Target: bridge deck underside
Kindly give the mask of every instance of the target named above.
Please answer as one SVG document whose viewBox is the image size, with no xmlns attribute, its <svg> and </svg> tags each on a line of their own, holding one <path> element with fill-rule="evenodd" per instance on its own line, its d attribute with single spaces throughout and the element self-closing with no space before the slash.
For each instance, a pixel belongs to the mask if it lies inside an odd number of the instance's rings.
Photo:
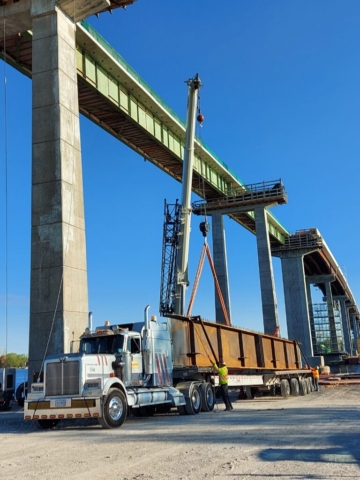
<svg viewBox="0 0 360 480">
<path fill-rule="evenodd" d="M 337 274 L 332 268 L 326 257 L 326 256 L 322 250 L 319 250 L 304 256 L 304 265 L 305 275 L 307 276 L 328 274 L 333 273 Z M 340 281 L 338 277 L 336 277 L 335 281 L 331 283 L 331 289 L 333 295 L 344 295 L 344 287 Z M 321 285 L 318 285 L 324 296 L 326 295 L 325 288 L 325 284 Z"/>
<path fill-rule="evenodd" d="M 119 110 L 115 105 L 100 94 L 79 76 L 78 80 L 79 86 L 79 106 L 81 113 L 96 123 L 134 150 L 180 182 L 182 182 L 182 169 L 183 163 L 173 156 L 172 152 L 159 143 L 144 129 L 128 115 L 124 112 Z M 211 199 L 222 198 L 223 196 L 210 185 L 203 181 L 202 177 L 195 170 L 193 173 L 192 190 L 196 192 L 199 196 Z M 254 221 L 244 213 L 241 213 L 232 215 L 233 218 L 253 232 L 255 231 Z M 279 242 L 274 239 L 274 242 Z"/>
<path fill-rule="evenodd" d="M 79 75 L 78 79 L 79 89 L 79 106 L 80 112 L 134 150 L 180 182 L 182 181 L 182 162 L 174 156 L 172 152 L 159 143 L 144 129 L 128 115 L 102 95 Z M 6 38 L 6 44 L 7 62 L 31 78 L 32 68 L 32 39 L 31 34 L 24 33 L 20 36 L 16 35 Z M 221 198 L 224 196 L 206 182 L 194 170 L 192 188 L 199 196 L 209 199 Z M 255 234 L 255 227 L 254 220 L 245 213 L 237 213 L 230 215 L 233 219 Z M 271 237 L 271 242 L 277 245 L 278 239 Z"/>
</svg>

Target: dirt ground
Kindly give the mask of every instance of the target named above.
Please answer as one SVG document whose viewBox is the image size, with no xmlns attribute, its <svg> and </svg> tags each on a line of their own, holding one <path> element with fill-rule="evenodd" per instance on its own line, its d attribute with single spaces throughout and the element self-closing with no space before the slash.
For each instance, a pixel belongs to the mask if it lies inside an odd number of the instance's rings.
<svg viewBox="0 0 360 480">
<path fill-rule="evenodd" d="M 34 422 L 26 422 L 22 420 L 23 411 L 15 406 L 12 412 L 0 412 L 0 478 L 8 480 L 37 478 L 53 480 L 61 479 L 82 480 L 88 479 L 145 480 L 165 479 L 170 480 L 205 479 L 209 480 L 308 479 L 325 480 L 348 479 L 360 479 L 360 385 L 332 387 L 321 387 L 320 392 L 288 399 L 263 397 L 252 400 L 234 400 L 234 411 L 224 413 L 222 404 L 218 405 L 213 412 L 190 416 L 180 416 L 176 413 L 150 418 L 129 418 L 120 429 L 104 430 L 92 420 L 84 421 L 62 422 L 54 430 L 40 430 Z"/>
</svg>

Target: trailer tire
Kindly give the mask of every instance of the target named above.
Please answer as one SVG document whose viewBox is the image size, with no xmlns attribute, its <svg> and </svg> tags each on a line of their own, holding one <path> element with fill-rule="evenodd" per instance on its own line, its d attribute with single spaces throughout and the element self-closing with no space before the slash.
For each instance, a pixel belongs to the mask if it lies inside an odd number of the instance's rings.
<svg viewBox="0 0 360 480">
<path fill-rule="evenodd" d="M 200 388 L 201 400 L 201 411 L 205 412 L 209 412 L 213 410 L 214 409 L 215 401 L 215 396 L 213 386 L 209 383 L 202 383 L 199 388 Z"/>
<path fill-rule="evenodd" d="M 301 396 L 303 396 L 307 395 L 307 385 L 304 379 L 302 377 L 299 381 L 299 391 Z"/>
<path fill-rule="evenodd" d="M 126 398 L 123 392 L 116 388 L 111 388 L 108 393 L 103 406 L 103 417 L 99 417 L 98 421 L 103 428 L 107 429 L 120 427 L 124 422 L 127 416 L 127 405 Z"/>
<path fill-rule="evenodd" d="M 50 429 L 54 428 L 58 424 L 60 420 L 58 419 L 38 419 L 37 422 L 40 428 L 45 429 Z"/>
<path fill-rule="evenodd" d="M 314 387 L 313 382 L 311 377 L 307 377 L 308 387 L 309 393 L 313 392 L 314 391 Z"/>
<path fill-rule="evenodd" d="M 254 391 L 252 387 L 246 386 L 245 387 L 245 391 L 247 399 L 253 399 L 254 397 Z"/>
<path fill-rule="evenodd" d="M 194 383 L 192 383 L 189 390 L 189 396 L 185 398 L 186 402 L 185 409 L 187 414 L 189 415 L 193 415 L 198 414 L 201 410 L 202 405 L 201 398 L 200 390 L 198 385 Z"/>
<path fill-rule="evenodd" d="M 299 394 L 299 383 L 297 378 L 291 378 L 290 381 L 290 385 L 291 395 L 294 396 L 298 396 Z"/>
<path fill-rule="evenodd" d="M 273 384 L 270 386 L 269 393 L 270 391 L 270 396 L 275 397 L 276 395 L 276 386 L 277 385 Z"/>
<path fill-rule="evenodd" d="M 284 398 L 288 398 L 290 395 L 290 385 L 288 380 L 287 379 L 283 379 L 282 378 L 280 387 L 281 391 L 281 396 Z"/>
</svg>

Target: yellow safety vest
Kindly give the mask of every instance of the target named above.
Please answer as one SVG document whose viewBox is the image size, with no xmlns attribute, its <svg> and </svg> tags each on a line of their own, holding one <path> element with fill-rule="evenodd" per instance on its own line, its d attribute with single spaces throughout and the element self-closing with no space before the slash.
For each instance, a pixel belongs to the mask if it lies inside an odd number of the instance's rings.
<svg viewBox="0 0 360 480">
<path fill-rule="evenodd" d="M 319 379 L 319 373 L 318 369 L 315 368 L 311 368 L 313 378 L 315 378 Z"/>
<path fill-rule="evenodd" d="M 214 364 L 214 368 L 215 368 L 219 375 L 219 381 L 220 385 L 227 385 L 228 383 L 228 370 L 226 366 L 222 367 L 219 368 L 216 364 Z"/>
</svg>

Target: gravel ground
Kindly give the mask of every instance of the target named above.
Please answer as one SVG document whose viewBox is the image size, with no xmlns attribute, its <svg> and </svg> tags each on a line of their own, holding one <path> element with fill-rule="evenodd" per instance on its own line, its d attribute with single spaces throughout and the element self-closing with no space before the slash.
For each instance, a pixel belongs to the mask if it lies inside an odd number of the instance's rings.
<svg viewBox="0 0 360 480">
<path fill-rule="evenodd" d="M 62 422 L 54 430 L 39 430 L 35 423 L 23 421 L 21 408 L 13 407 L 12 412 L 0 412 L 0 477 L 6 480 L 40 478 L 44 480 L 70 479 L 75 480 L 102 479 L 123 480 L 173 480 L 202 479 L 212 480 L 305 479 L 360 479 L 360 386 L 344 386 L 335 388 L 321 387 L 320 392 L 285 400 L 276 397 L 234 401 L 234 411 L 224 412 L 220 403 L 213 412 L 192 416 L 166 415 L 149 418 L 129 418 L 121 429 L 105 430 L 91 420 L 86 421 Z"/>
</svg>

